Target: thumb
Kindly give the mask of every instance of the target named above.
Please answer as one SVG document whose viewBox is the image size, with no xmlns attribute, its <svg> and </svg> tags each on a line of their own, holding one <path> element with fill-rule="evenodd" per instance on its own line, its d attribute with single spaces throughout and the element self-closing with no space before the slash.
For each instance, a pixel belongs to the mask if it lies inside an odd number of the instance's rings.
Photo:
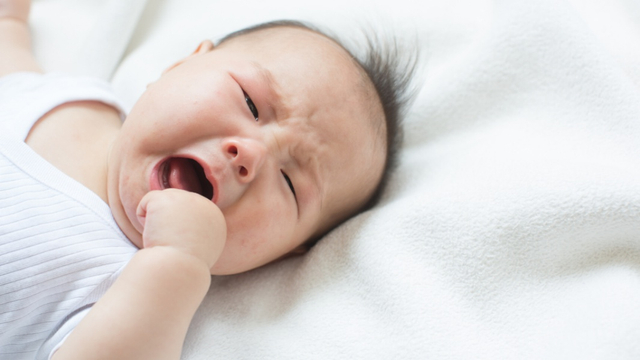
<svg viewBox="0 0 640 360">
<path fill-rule="evenodd" d="M 145 227 L 146 218 L 147 212 L 147 207 L 149 203 L 149 194 L 146 194 L 141 200 L 137 207 L 136 212 L 137 219 L 143 228 Z"/>
</svg>

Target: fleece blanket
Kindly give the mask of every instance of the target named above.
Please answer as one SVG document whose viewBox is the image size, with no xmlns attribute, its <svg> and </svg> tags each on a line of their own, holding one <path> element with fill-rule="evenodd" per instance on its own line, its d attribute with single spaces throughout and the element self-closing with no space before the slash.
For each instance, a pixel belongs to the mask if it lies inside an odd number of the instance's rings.
<svg viewBox="0 0 640 360">
<path fill-rule="evenodd" d="M 335 229 L 304 257 L 292 258 L 245 274 L 216 278 L 187 335 L 183 359 L 640 359 L 640 3 L 635 0 L 396 0 L 392 1 L 328 0 L 313 2 L 282 0 L 209 1 L 205 0 L 34 0 L 32 24 L 36 54 L 46 69 L 91 74 L 109 79 L 128 105 L 133 104 L 144 88 L 177 59 L 190 53 L 203 38 L 215 39 L 233 30 L 267 20 L 290 18 L 311 21 L 331 29 L 357 48 L 364 30 L 393 35 L 408 47 L 422 50 L 415 84 L 417 93 L 404 122 L 405 138 L 398 167 L 380 205 Z"/>
</svg>

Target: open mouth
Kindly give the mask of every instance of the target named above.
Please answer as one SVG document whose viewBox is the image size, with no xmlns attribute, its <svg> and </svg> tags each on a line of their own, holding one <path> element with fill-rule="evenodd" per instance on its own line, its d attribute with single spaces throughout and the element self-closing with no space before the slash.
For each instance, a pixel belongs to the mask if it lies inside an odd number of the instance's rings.
<svg viewBox="0 0 640 360">
<path fill-rule="evenodd" d="M 212 201 L 214 194 L 214 188 L 208 179 L 202 166 L 195 160 L 187 158 L 174 157 L 165 160 L 160 169 L 159 176 L 160 183 L 163 189 L 173 188 L 185 190 L 199 194 Z"/>
</svg>

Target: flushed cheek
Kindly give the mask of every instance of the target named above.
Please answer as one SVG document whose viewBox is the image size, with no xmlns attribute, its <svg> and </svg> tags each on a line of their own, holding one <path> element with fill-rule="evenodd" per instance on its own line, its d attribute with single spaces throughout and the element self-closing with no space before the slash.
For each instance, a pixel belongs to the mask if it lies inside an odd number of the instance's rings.
<svg viewBox="0 0 640 360">
<path fill-rule="evenodd" d="M 285 221 L 280 221 L 277 216 L 279 210 L 264 208 L 259 212 L 255 207 L 239 214 L 240 209 L 236 208 L 223 211 L 227 224 L 227 242 L 220 258 L 212 270 L 215 273 L 238 273 L 256 268 L 276 259 L 281 256 L 283 242 L 286 243 L 291 232 L 290 225 Z"/>
<path fill-rule="evenodd" d="M 115 163 L 117 167 L 118 197 L 130 223 L 138 232 L 142 232 L 143 228 L 138 221 L 136 211 L 139 203 L 144 196 L 150 189 L 150 175 L 153 163 L 155 158 L 141 153 L 137 149 L 132 143 L 128 143 L 129 146 L 118 147 L 116 154 L 119 155 L 119 162 Z"/>
<path fill-rule="evenodd" d="M 115 143 L 109 156 L 108 177 L 108 182 L 107 186 L 108 192 L 108 202 L 109 206 L 112 210 L 113 216 L 117 223 L 129 240 L 139 247 L 141 246 L 141 235 L 142 229 L 135 218 L 135 212 L 137 205 L 137 201 L 132 199 L 136 197 L 133 192 L 129 190 L 125 183 L 131 182 L 131 176 L 124 166 L 123 162 L 121 149 Z"/>
<path fill-rule="evenodd" d="M 227 225 L 227 243 L 228 247 L 233 248 L 246 254 L 254 255 L 259 253 L 260 249 L 270 236 L 272 232 L 270 228 L 270 219 L 262 211 L 256 211 L 259 206 L 252 207 L 243 212 L 235 206 L 227 210 L 223 210 Z"/>
<path fill-rule="evenodd" d="M 119 193 L 121 202 L 128 219 L 136 230 L 140 232 L 143 230 L 137 219 L 136 214 L 137 206 L 144 193 L 143 189 L 141 189 L 141 185 L 135 186 L 131 176 L 127 175 L 122 175 L 120 178 Z"/>
</svg>

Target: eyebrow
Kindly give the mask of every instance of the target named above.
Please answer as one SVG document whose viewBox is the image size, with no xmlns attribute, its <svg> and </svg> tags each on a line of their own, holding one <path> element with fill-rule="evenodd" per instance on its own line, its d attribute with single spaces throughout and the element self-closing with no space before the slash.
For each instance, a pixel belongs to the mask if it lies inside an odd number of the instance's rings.
<svg viewBox="0 0 640 360">
<path fill-rule="evenodd" d="M 269 70 L 256 61 L 252 61 L 251 64 L 254 68 L 262 81 L 262 83 L 266 85 L 269 94 L 268 98 L 268 102 L 270 106 L 274 111 L 277 119 L 278 111 L 284 110 L 284 105 L 280 91 L 279 92 L 280 87 L 270 70 Z"/>
<path fill-rule="evenodd" d="M 307 154 L 304 162 L 300 161 L 299 156 L 300 158 L 299 151 L 292 156 L 298 168 L 302 170 L 305 170 L 309 173 L 316 191 L 320 203 L 319 206 L 320 212 L 323 208 L 324 202 L 324 190 L 321 173 L 320 167 L 320 163 L 317 157 L 313 156 L 313 152 L 306 149 L 310 149 L 310 146 L 305 146 L 303 152 Z"/>
<path fill-rule="evenodd" d="M 308 162 L 311 163 L 313 158 L 317 160 L 313 162 L 315 166 L 311 166 L 307 165 L 311 172 L 313 180 L 314 180 L 316 188 L 317 189 L 320 202 L 320 212 L 323 208 L 324 202 L 324 189 L 322 185 L 322 180 L 319 162 L 316 158 L 310 156 Z"/>
</svg>

